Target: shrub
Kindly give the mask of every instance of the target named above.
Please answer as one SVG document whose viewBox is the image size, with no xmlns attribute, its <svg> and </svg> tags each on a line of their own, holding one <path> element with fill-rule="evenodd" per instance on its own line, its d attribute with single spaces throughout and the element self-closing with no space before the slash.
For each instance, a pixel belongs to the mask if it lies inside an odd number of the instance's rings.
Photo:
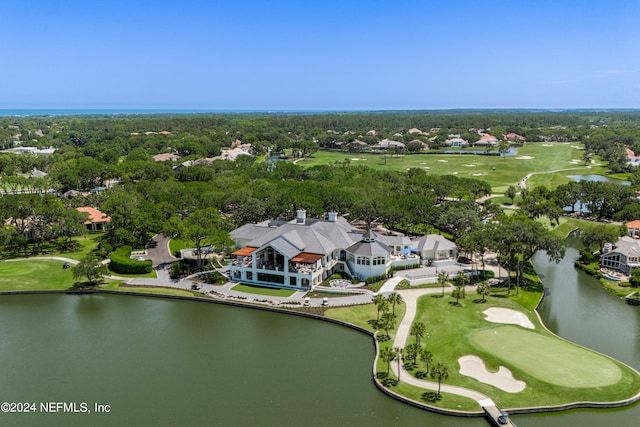
<svg viewBox="0 0 640 427">
<path fill-rule="evenodd" d="M 111 264 L 110 262 L 109 268 L 112 272 L 123 274 L 146 274 L 152 271 L 152 261 L 140 261 L 131 259 L 130 256 L 132 249 L 130 246 L 123 246 L 110 254 Z"/>
</svg>

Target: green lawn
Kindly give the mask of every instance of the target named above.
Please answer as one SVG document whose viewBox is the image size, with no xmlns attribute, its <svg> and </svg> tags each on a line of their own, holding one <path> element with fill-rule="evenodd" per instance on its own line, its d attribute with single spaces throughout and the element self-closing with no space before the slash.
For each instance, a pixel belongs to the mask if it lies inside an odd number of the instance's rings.
<svg viewBox="0 0 640 427">
<path fill-rule="evenodd" d="M 178 253 L 182 249 L 191 248 L 195 247 L 195 243 L 188 241 L 175 238 L 172 238 L 169 242 L 169 247 L 170 253 L 174 255 Z"/>
<path fill-rule="evenodd" d="M 201 295 L 188 290 L 176 289 L 170 288 L 148 287 L 144 287 L 142 286 L 138 287 L 120 286 L 122 282 L 113 282 L 101 287 L 101 289 L 125 292 L 134 292 L 154 294 L 162 295 L 181 296 L 199 296 Z"/>
<path fill-rule="evenodd" d="M 611 359 L 589 351 L 563 340 L 553 337 L 526 330 L 519 326 L 505 325 L 480 330 L 473 335 L 473 345 L 496 356 L 501 360 L 514 366 L 518 366 L 525 373 L 547 383 L 565 387 L 602 387 L 614 385 L 622 379 L 622 373 L 620 367 Z"/>
<path fill-rule="evenodd" d="M 0 262 L 0 290 L 5 291 L 16 290 L 14 291 L 31 290 L 65 290 L 73 286 L 74 282 L 71 271 L 71 269 L 62 269 L 63 261 L 40 259 L 34 259 L 15 261 L 4 261 Z"/>
<path fill-rule="evenodd" d="M 292 295 L 297 291 L 293 290 L 283 289 L 278 289 L 263 287 L 254 286 L 242 284 L 239 284 L 232 287 L 231 289 L 235 291 L 259 295 L 270 296 L 284 297 L 288 297 Z"/>
<path fill-rule="evenodd" d="M 325 311 L 325 316 L 334 319 L 354 324 L 372 332 L 376 331 L 373 325 L 377 317 L 377 309 L 374 303 L 369 304 L 329 309 Z M 395 307 L 395 312 L 398 319 L 402 319 L 404 316 L 406 308 L 405 304 L 397 304 Z"/>
<path fill-rule="evenodd" d="M 434 174 L 452 174 L 460 176 L 485 180 L 491 185 L 494 193 L 503 194 L 510 185 L 516 185 L 527 173 L 535 173 L 528 182 L 530 187 L 538 185 L 549 185 L 553 187 L 571 180 L 565 175 L 584 174 L 603 174 L 607 169 L 597 164 L 585 166 L 580 162 L 582 158 L 582 150 L 576 148 L 576 144 L 562 143 L 545 144 L 539 143 L 530 143 L 518 149 L 518 155 L 506 157 L 462 154 L 423 154 L 396 156 L 384 156 L 380 154 L 363 154 L 321 151 L 314 153 L 313 157 L 301 161 L 297 164 L 307 167 L 349 159 L 352 165 L 363 164 L 376 169 L 405 171 L 411 168 L 420 168 Z M 551 172 L 560 169 L 564 172 Z"/>
<path fill-rule="evenodd" d="M 451 297 L 439 298 L 425 296 L 419 299 L 416 319 L 426 323 L 428 335 L 424 341 L 434 356 L 434 360 L 445 364 L 449 371 L 448 383 L 476 390 L 489 396 L 502 407 L 517 407 L 562 404 L 575 401 L 598 401 L 607 402 L 628 398 L 640 391 L 640 377 L 632 370 L 614 360 L 560 339 L 543 328 L 534 312 L 523 307 L 515 301 L 515 297 L 490 297 L 486 303 L 475 303 L 470 294 L 462 303 L 461 308 L 451 305 Z M 509 393 L 459 374 L 458 358 L 467 355 L 476 355 L 482 359 L 490 371 L 495 372 L 502 365 L 511 370 L 515 378 L 526 382 L 526 389 L 519 393 Z M 534 330 L 488 322 L 482 312 L 490 307 L 502 307 L 523 312 L 535 326 Z M 519 298 L 530 300 L 521 289 Z"/>
<path fill-rule="evenodd" d="M 102 236 L 102 233 L 92 233 L 74 237 L 72 239 L 74 246 L 71 250 L 59 251 L 55 254 L 64 257 L 76 260 L 80 260 L 88 255 L 98 247 L 99 240 Z"/>
</svg>

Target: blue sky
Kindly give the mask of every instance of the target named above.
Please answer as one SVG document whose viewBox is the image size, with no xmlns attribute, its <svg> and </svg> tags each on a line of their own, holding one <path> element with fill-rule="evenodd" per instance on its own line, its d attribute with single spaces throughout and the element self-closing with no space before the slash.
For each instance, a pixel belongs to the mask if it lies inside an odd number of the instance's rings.
<svg viewBox="0 0 640 427">
<path fill-rule="evenodd" d="M 161 0 L 4 0 L 0 5 L 0 108 L 179 108 L 245 110 L 354 110 L 484 108 L 640 108 L 640 0 L 392 0 L 254 1 L 184 0 L 172 2 Z"/>
</svg>

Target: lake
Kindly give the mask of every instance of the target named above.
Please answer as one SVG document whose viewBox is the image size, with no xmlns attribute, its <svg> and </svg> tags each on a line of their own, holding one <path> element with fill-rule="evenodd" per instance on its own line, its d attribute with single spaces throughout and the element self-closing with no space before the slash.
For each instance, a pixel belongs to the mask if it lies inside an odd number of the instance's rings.
<svg viewBox="0 0 640 427">
<path fill-rule="evenodd" d="M 2 390 L 0 401 L 43 402 L 84 402 L 110 405 L 110 413 L 60 413 L 0 414 L 2 426 L 101 426 L 124 425 L 151 426 L 200 425 L 238 426 L 253 425 L 299 426 L 489 426 L 483 418 L 458 418 L 439 415 L 402 404 L 378 391 L 372 381 L 373 345 L 369 337 L 349 329 L 324 322 L 275 313 L 197 302 L 111 295 L 21 295 L 0 297 L 0 358 Z M 574 240 L 560 264 L 549 264 L 545 256 L 538 254 L 533 261 L 550 293 L 540 306 L 540 314 L 550 329 L 567 339 L 614 357 L 636 368 L 640 368 L 640 307 L 632 307 L 602 289 L 596 280 L 572 267 L 578 254 Z M 614 410 L 580 410 L 557 413 L 512 416 L 518 427 L 593 427 L 605 425 L 632 426 L 640 419 L 640 405 Z"/>
</svg>

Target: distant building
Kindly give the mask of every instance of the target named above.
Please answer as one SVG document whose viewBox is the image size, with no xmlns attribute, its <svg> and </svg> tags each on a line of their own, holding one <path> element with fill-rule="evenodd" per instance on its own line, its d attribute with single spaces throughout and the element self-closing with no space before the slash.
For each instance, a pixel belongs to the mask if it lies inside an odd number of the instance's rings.
<svg viewBox="0 0 640 427">
<path fill-rule="evenodd" d="M 461 138 L 459 134 L 450 134 L 446 140 L 445 139 L 444 144 L 449 146 L 452 147 L 465 147 L 469 146 L 469 142 Z"/>
<path fill-rule="evenodd" d="M 161 161 L 176 161 L 182 158 L 178 155 L 174 153 L 162 153 L 153 156 L 153 160 L 158 162 Z"/>
<path fill-rule="evenodd" d="M 45 148 L 41 149 L 36 147 L 26 147 L 20 146 L 4 150 L 0 152 L 23 154 L 28 153 L 36 155 L 47 154 L 52 154 L 57 150 L 53 147 Z"/>
<path fill-rule="evenodd" d="M 626 152 L 627 158 L 627 164 L 634 166 L 636 166 L 640 165 L 640 156 L 636 156 L 634 152 L 628 148 L 625 149 Z"/>
<path fill-rule="evenodd" d="M 88 219 L 84 223 L 87 228 L 92 231 L 100 231 L 104 230 L 106 223 L 110 222 L 111 218 L 97 209 L 92 207 L 86 206 L 76 208 L 77 211 L 88 214 Z"/>
<path fill-rule="evenodd" d="M 481 134 L 481 138 L 474 143 L 475 146 L 495 146 L 499 145 L 499 140 L 493 136 L 488 134 Z"/>
<path fill-rule="evenodd" d="M 512 132 L 502 136 L 506 141 L 513 142 L 525 142 L 526 140 L 526 138 L 522 136 Z"/>
<path fill-rule="evenodd" d="M 401 142 L 397 141 L 393 141 L 388 139 L 384 139 L 375 145 L 371 147 L 373 148 L 386 150 L 393 149 L 403 149 L 405 148 L 405 144 Z"/>
</svg>

